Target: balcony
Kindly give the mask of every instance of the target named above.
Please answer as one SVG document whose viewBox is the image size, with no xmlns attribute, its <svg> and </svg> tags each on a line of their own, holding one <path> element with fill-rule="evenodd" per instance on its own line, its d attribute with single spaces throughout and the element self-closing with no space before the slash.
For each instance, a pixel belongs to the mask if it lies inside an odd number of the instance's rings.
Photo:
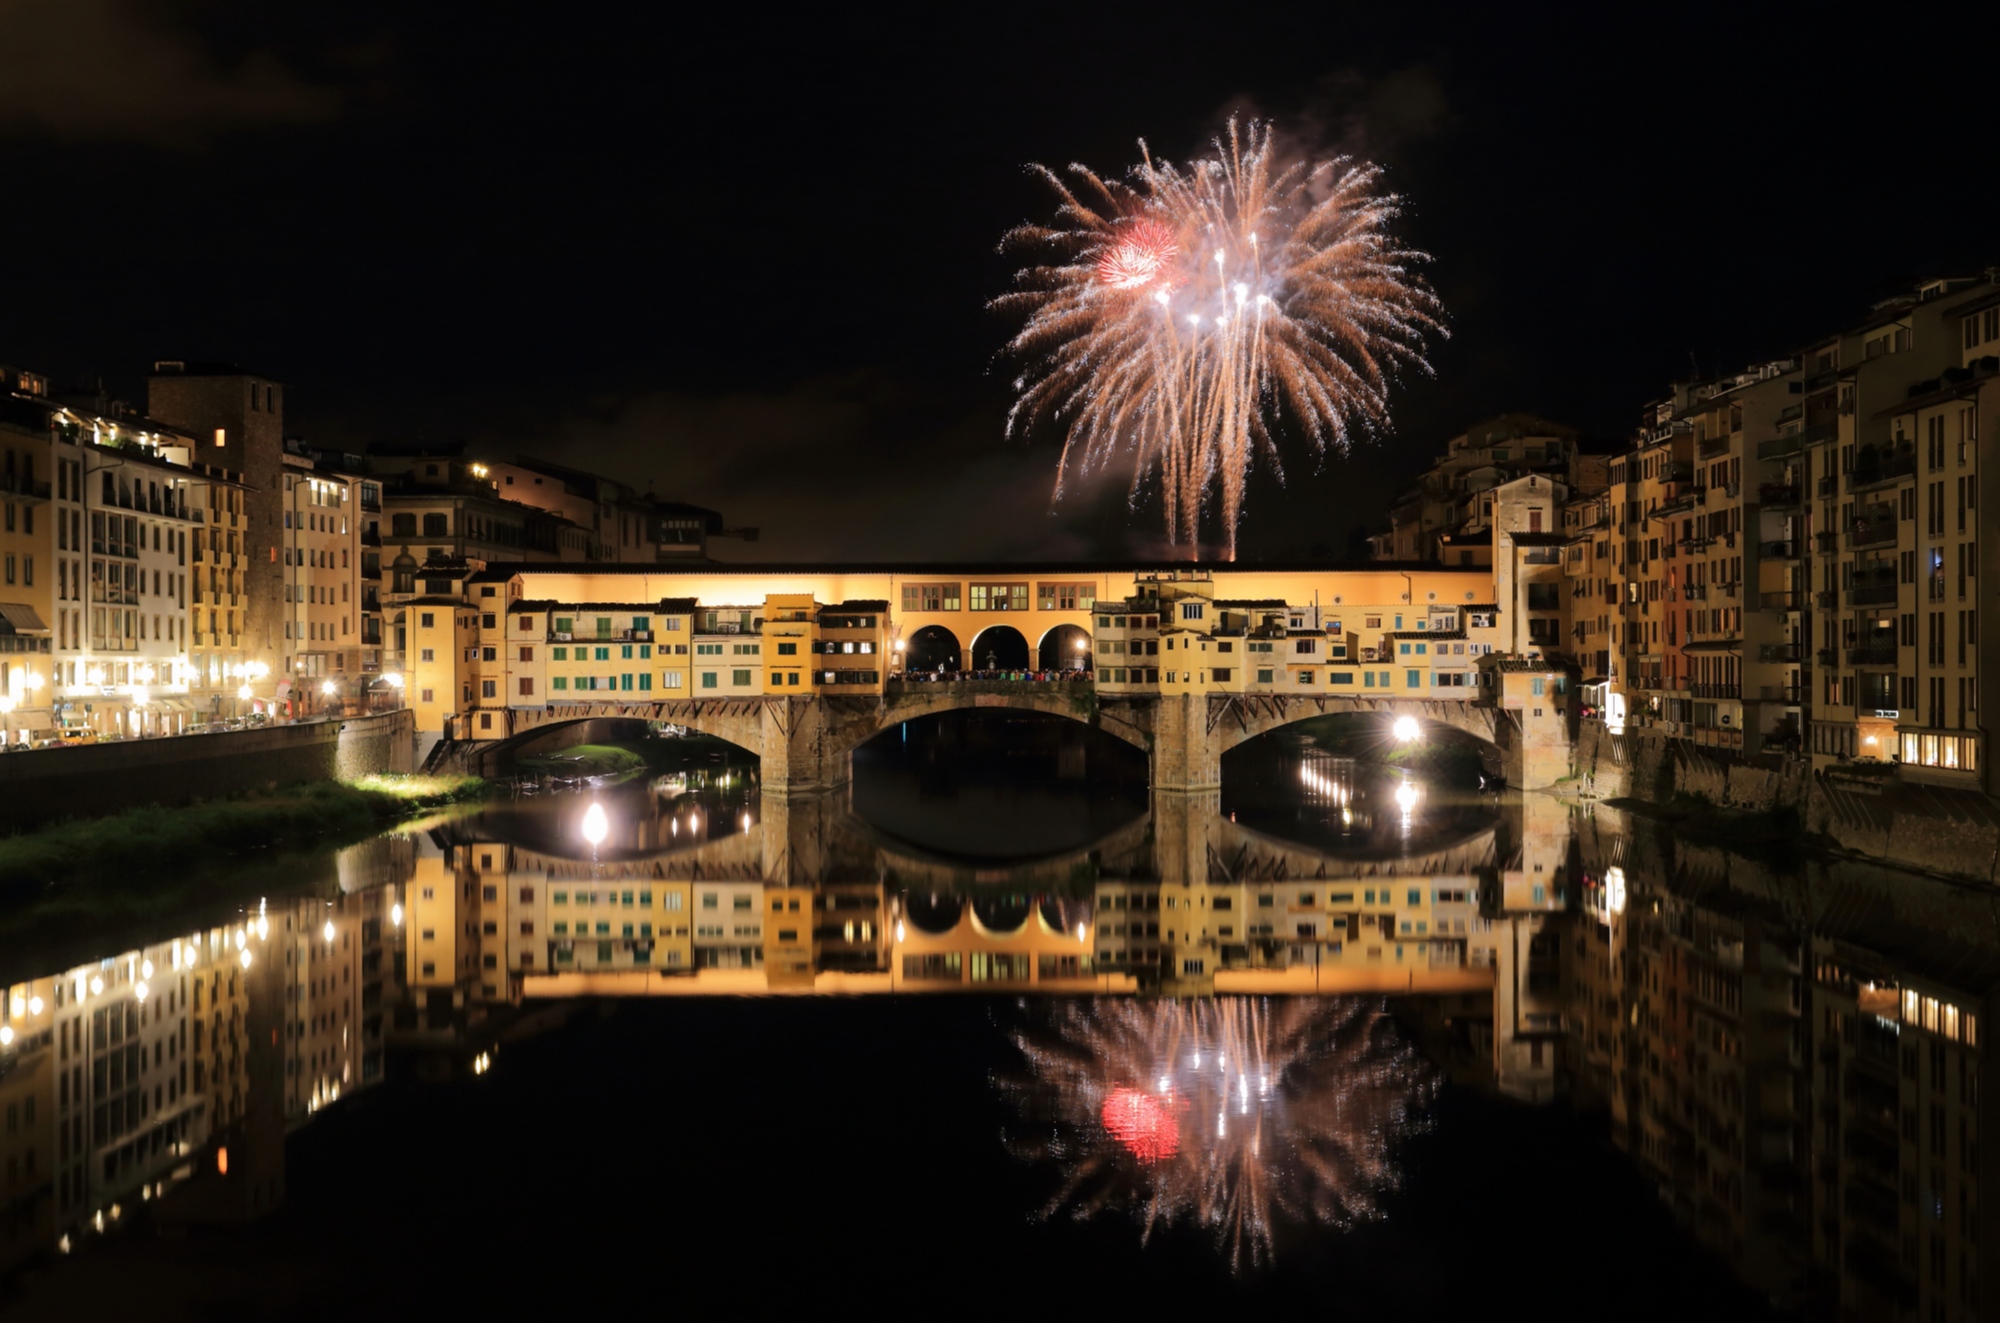
<svg viewBox="0 0 2000 1323">
<path fill-rule="evenodd" d="M 1724 453 L 1730 448 L 1731 438 L 1727 434 L 1713 437 L 1705 437 L 1698 442 L 1697 449 L 1699 457 L 1708 458 Z"/>
<path fill-rule="evenodd" d="M 1694 465 L 1687 461 L 1670 461 L 1661 465 L 1656 477 L 1658 481 L 1669 484 L 1691 482 L 1695 475 Z"/>
<path fill-rule="evenodd" d="M 1766 560 L 1790 560 L 1799 558 L 1801 552 L 1799 544 L 1795 539 L 1784 539 L 1759 543 L 1760 556 Z"/>
<path fill-rule="evenodd" d="M 1807 686 L 1765 685 L 1760 688 L 1760 697 L 1762 701 L 1781 703 L 1787 705 L 1803 705 L 1807 700 Z"/>
<path fill-rule="evenodd" d="M 1914 474 L 1916 470 L 1916 452 L 1913 444 L 1907 444 L 1891 450 L 1865 446 L 1856 456 L 1852 471 L 1847 476 L 1846 490 L 1852 493 L 1894 481 Z"/>
<path fill-rule="evenodd" d="M 1846 662 L 1849 667 L 1878 666 L 1895 666 L 1898 662 L 1898 647 L 1893 643 L 1871 643 L 1846 649 Z"/>
<path fill-rule="evenodd" d="M 1816 651 L 1815 656 L 1817 663 L 1823 666 L 1833 666 L 1838 658 L 1837 650 L 1832 648 L 1821 648 Z"/>
<path fill-rule="evenodd" d="M 1817 480 L 1815 487 L 1816 496 L 1823 499 L 1830 499 L 1838 494 L 1838 481 L 1836 477 L 1826 476 Z"/>
<path fill-rule="evenodd" d="M 46 502 L 51 497 L 51 483 L 16 476 L 11 474 L 0 474 L 0 494 L 24 501 Z"/>
<path fill-rule="evenodd" d="M 1846 596 L 1848 605 L 1853 607 L 1895 604 L 1899 597 L 1899 589 L 1893 574 L 1884 576 L 1856 577 L 1850 585 Z"/>
<path fill-rule="evenodd" d="M 1803 594 L 1795 590 L 1785 589 L 1759 592 L 1758 609 L 1784 613 L 1800 610 Z"/>
<path fill-rule="evenodd" d="M 1708 586 L 1704 584 L 1688 584 L 1681 587 L 1680 592 L 1682 600 L 1695 601 L 1706 600 L 1708 596 Z"/>
<path fill-rule="evenodd" d="M 1894 506 L 1874 505 L 1859 512 L 1852 520 L 1848 534 L 1848 545 L 1852 548 L 1895 544 L 1898 534 L 1898 517 Z"/>
<path fill-rule="evenodd" d="M 1828 610 L 1832 609 L 1836 606 L 1837 596 L 1835 590 L 1819 590 L 1814 595 L 1814 604 L 1817 609 Z"/>
<path fill-rule="evenodd" d="M 1686 690 L 1692 697 L 1702 699 L 1741 699 L 1741 683 L 1706 683 L 1692 682 L 1686 685 Z"/>
<path fill-rule="evenodd" d="M 1765 662 L 1799 663 L 1804 660 L 1804 644 L 1794 643 L 1770 643 L 1758 645 L 1758 660 Z"/>
<path fill-rule="evenodd" d="M 1760 484 L 1758 489 L 1760 505 L 1767 508 L 1795 507 L 1801 503 L 1801 490 L 1799 486 L 1791 484 Z"/>
<path fill-rule="evenodd" d="M 1839 550 L 1840 540 L 1840 535 L 1837 531 L 1822 530 L 1813 534 L 1813 544 L 1816 551 L 1823 554 L 1831 553 Z"/>
</svg>

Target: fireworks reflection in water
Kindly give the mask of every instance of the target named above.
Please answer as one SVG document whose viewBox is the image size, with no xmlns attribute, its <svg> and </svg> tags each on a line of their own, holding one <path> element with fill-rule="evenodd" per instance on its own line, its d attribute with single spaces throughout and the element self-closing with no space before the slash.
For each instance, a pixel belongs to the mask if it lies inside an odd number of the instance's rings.
<svg viewBox="0 0 2000 1323">
<path fill-rule="evenodd" d="M 1021 1159 L 1058 1168 L 1062 1181 L 1042 1214 L 1087 1218 L 1105 1210 L 1127 1213 L 1140 1223 L 1142 1241 L 1161 1228 L 1190 1224 L 1205 1230 L 1236 1271 L 1268 1264 L 1286 1230 L 1340 1228 L 1380 1216 L 1382 1196 L 1397 1187 L 1396 1146 L 1425 1126 L 1437 1075 L 1400 1033 L 1379 998 L 1234 998 L 1193 1001 L 1102 1000 L 1029 1007 L 1030 1023 L 1013 1034 L 1027 1071 L 999 1080 L 1016 1107 L 1007 1147 Z"/>
</svg>

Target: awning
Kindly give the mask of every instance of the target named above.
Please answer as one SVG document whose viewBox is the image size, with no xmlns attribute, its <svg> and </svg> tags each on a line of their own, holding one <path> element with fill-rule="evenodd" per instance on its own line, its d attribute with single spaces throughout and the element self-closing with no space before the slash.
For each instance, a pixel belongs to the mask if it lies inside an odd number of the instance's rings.
<svg viewBox="0 0 2000 1323">
<path fill-rule="evenodd" d="M 18 603 L 0 602 L 0 626 L 5 626 L 5 632 L 17 634 L 47 634 L 51 632 L 32 606 Z"/>
</svg>

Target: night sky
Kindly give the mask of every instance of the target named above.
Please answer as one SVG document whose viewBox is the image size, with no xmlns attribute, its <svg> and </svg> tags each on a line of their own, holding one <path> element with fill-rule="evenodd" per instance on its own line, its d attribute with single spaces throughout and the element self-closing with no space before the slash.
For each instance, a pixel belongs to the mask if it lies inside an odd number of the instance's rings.
<svg viewBox="0 0 2000 1323">
<path fill-rule="evenodd" d="M 763 542 L 726 557 L 1093 557 L 1155 552 L 1157 510 L 1128 511 L 1118 479 L 1049 507 L 1054 450 L 1004 439 L 1006 322 L 983 307 L 1010 276 L 994 245 L 1007 226 L 1049 212 L 1024 163 L 1081 161 L 1116 174 L 1145 137 L 1158 154 L 1185 158 L 1233 112 L 1272 116 L 1294 142 L 1382 160 L 1451 319 L 1434 377 L 1399 388 L 1395 431 L 1349 459 L 1291 451 L 1287 485 L 1253 481 L 1242 545 L 1249 558 L 1345 553 L 1353 529 L 1382 519 L 1392 490 L 1467 423 L 1503 410 L 1531 410 L 1616 439 L 1670 380 L 1783 353 L 1924 276 L 2000 261 L 1994 239 L 1996 78 L 1961 10 L 1738 7 L 1422 7 L 923 6 L 895 14 L 861 7 L 140 3 L 135 0 L 0 0 L 0 123 L 12 181 L 0 213 L 0 358 L 139 400 L 153 358 L 230 359 L 288 382 L 288 428 L 325 445 L 454 438 L 596 468 L 764 529 Z"/>
</svg>

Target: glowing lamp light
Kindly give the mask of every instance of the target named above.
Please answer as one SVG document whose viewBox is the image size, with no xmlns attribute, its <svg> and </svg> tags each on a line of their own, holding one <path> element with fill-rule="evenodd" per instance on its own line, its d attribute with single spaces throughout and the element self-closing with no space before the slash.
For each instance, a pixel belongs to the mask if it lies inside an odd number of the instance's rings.
<svg viewBox="0 0 2000 1323">
<path fill-rule="evenodd" d="M 227 1175 L 229 1163 L 228 1150 L 225 1146 L 218 1148 L 216 1156 L 216 1167 L 219 1175 Z"/>
<path fill-rule="evenodd" d="M 104 983 L 101 975 L 91 978 L 89 986 L 92 995 L 101 995 L 104 988 Z"/>
<path fill-rule="evenodd" d="M 1392 727 L 1392 734 L 1397 741 L 1407 744 L 1415 742 L 1421 736 L 1421 725 L 1415 717 L 1403 716 L 1396 719 Z"/>
<path fill-rule="evenodd" d="M 1101 1119 L 1107 1131 L 1141 1162 L 1153 1163 L 1172 1158 L 1179 1148 L 1178 1118 L 1168 1103 L 1153 1094 L 1127 1087 L 1111 1090 L 1102 1108 Z"/>
<path fill-rule="evenodd" d="M 145 1001 L 149 993 L 149 989 L 146 982 L 142 981 L 135 985 L 134 991 L 136 999 L 141 1002 Z"/>
<path fill-rule="evenodd" d="M 593 802 L 585 813 L 581 827 L 582 835 L 594 848 L 600 846 L 609 835 L 609 826 L 607 817 L 601 805 Z"/>
<path fill-rule="evenodd" d="M 1397 786 L 1394 797 L 1400 811 L 1406 816 L 1412 812 L 1417 802 L 1419 792 L 1414 784 L 1406 780 Z"/>
<path fill-rule="evenodd" d="M 9 1046 L 14 1042 L 15 1032 L 12 1026 L 0 1026 L 0 1046 Z"/>
<path fill-rule="evenodd" d="M 336 934 L 335 924 L 329 919 L 325 925 L 323 931 L 324 938 L 329 944 L 335 940 Z"/>
<path fill-rule="evenodd" d="M 400 927 L 403 920 L 403 909 L 400 903 L 392 904 L 391 913 L 391 917 L 392 925 Z"/>
<path fill-rule="evenodd" d="M 149 958 L 141 962 L 141 976 L 146 979 L 150 979 L 154 974 L 154 967 L 153 963 Z"/>
<path fill-rule="evenodd" d="M 237 697 L 241 700 L 248 701 L 252 696 L 252 689 L 247 683 L 239 687 L 237 693 Z"/>
<path fill-rule="evenodd" d="M 1085 923 L 1079 922 L 1076 931 L 1077 941 L 1082 942 L 1087 940 L 1087 927 Z"/>
<path fill-rule="evenodd" d="M 252 953 L 246 948 L 241 951 L 239 955 L 239 960 L 242 968 L 247 969 L 251 966 L 252 960 Z"/>
<path fill-rule="evenodd" d="M 43 1000 L 40 996 L 32 996 L 29 1002 L 29 1010 L 31 1014 L 38 1015 L 42 1013 L 45 1004 Z"/>
<path fill-rule="evenodd" d="M 1622 867 L 1612 866 L 1606 872 L 1604 881 L 1606 909 L 1614 915 L 1625 912 L 1627 901 L 1627 881 Z"/>
<path fill-rule="evenodd" d="M 329 680 L 324 682 L 321 687 L 322 694 L 328 697 L 332 697 L 337 691 L 337 687 L 334 681 Z"/>
</svg>

